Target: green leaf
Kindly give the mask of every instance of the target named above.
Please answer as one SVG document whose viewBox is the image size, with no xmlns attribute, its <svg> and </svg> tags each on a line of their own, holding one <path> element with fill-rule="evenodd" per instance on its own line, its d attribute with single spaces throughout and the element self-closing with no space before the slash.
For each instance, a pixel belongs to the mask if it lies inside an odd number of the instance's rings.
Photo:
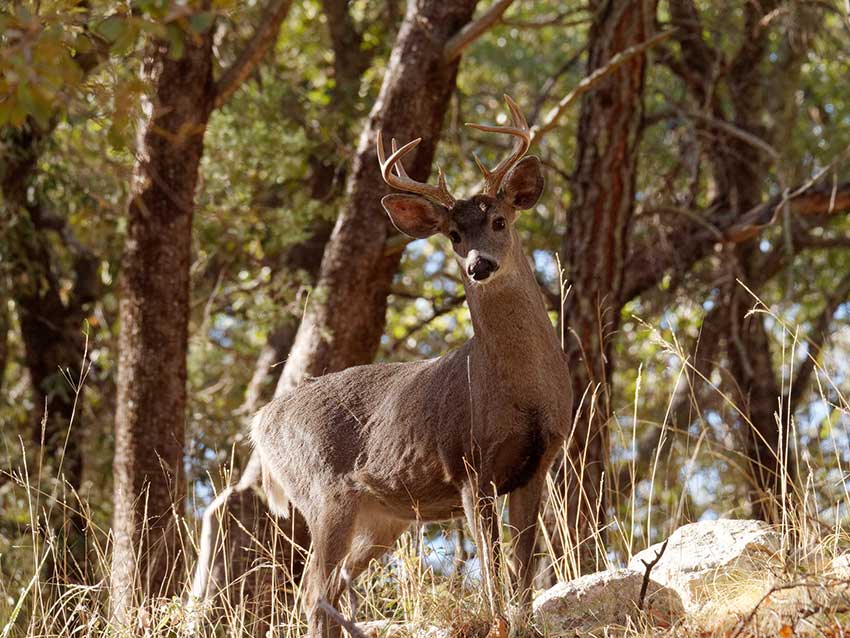
<svg viewBox="0 0 850 638">
<path fill-rule="evenodd" d="M 111 15 L 97 25 L 96 32 L 109 42 L 115 42 L 124 34 L 127 27 L 127 23 L 125 19 L 117 15 Z"/>
<path fill-rule="evenodd" d="M 178 60 L 183 57 L 185 50 L 185 46 L 184 35 L 181 29 L 175 25 L 169 25 L 167 38 L 169 43 L 168 57 L 173 60 Z"/>
<path fill-rule="evenodd" d="M 201 12 L 195 14 L 190 17 L 189 21 L 191 29 L 196 33 L 201 34 L 206 33 L 211 27 L 215 21 L 216 15 L 211 12 Z"/>
</svg>

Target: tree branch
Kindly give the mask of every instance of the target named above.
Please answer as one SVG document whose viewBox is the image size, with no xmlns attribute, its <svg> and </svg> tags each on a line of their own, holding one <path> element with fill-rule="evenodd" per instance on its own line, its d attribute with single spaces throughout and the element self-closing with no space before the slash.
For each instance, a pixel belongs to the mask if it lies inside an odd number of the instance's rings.
<svg viewBox="0 0 850 638">
<path fill-rule="evenodd" d="M 322 6 L 327 18 L 327 27 L 334 52 L 334 70 L 336 82 L 336 88 L 344 93 L 351 92 L 355 93 L 363 74 L 370 64 L 372 55 L 362 48 L 362 34 L 357 30 L 350 13 L 348 0 L 322 0 Z"/>
<path fill-rule="evenodd" d="M 463 304 L 465 300 L 465 295 L 447 297 L 439 307 L 432 299 L 432 312 L 430 316 L 409 327 L 403 336 L 396 340 L 390 348 L 391 353 L 397 352 L 405 343 L 408 339 L 434 321 L 438 318 L 447 314 Z M 418 299 L 422 297 L 414 297 Z"/>
<path fill-rule="evenodd" d="M 686 117 L 702 121 L 710 127 L 721 131 L 767 153 L 777 163 L 780 159 L 780 154 L 776 149 L 763 139 L 735 125 L 723 120 L 698 112 L 680 112 Z"/>
<path fill-rule="evenodd" d="M 444 62 L 448 64 L 458 58 L 466 48 L 501 20 L 502 16 L 514 0 L 496 0 L 493 5 L 478 18 L 469 23 L 451 38 L 447 42 L 444 49 Z"/>
<path fill-rule="evenodd" d="M 334 607 L 328 602 L 326 598 L 322 597 L 319 601 L 318 606 L 333 620 L 345 629 L 349 633 L 352 638 L 369 638 L 354 622 L 346 618 Z"/>
<path fill-rule="evenodd" d="M 676 39 L 682 52 L 682 57 L 677 74 L 686 74 L 682 76 L 697 95 L 699 102 L 703 104 L 709 99 L 711 92 L 710 86 L 716 74 L 720 55 L 706 43 L 702 35 L 702 24 L 697 10 L 692 0 L 670 0 L 671 23 L 678 29 Z"/>
<path fill-rule="evenodd" d="M 538 142 L 541 137 L 556 127 L 560 117 L 581 96 L 597 86 L 606 77 L 634 58 L 667 39 L 673 35 L 674 30 L 669 30 L 658 34 L 642 43 L 630 47 L 614 55 L 607 64 L 597 69 L 585 78 L 569 93 L 560 100 L 548 113 L 540 126 L 536 126 L 532 129 L 530 145 Z"/>
<path fill-rule="evenodd" d="M 673 229 L 662 239 L 655 235 L 647 238 L 634 248 L 627 262 L 625 279 L 621 294 L 621 301 L 626 302 L 658 284 L 665 276 L 687 272 L 711 251 L 717 243 L 740 243 L 757 236 L 776 221 L 779 212 L 787 205 L 791 215 L 802 217 L 839 214 L 850 210 L 850 181 L 830 187 L 805 190 L 801 188 L 786 194 L 778 195 L 737 217 L 731 216 L 728 210 L 718 208 L 712 209 L 698 216 L 699 222 L 687 217 L 680 226 Z"/>
<path fill-rule="evenodd" d="M 291 8 L 292 0 L 271 0 L 262 14 L 259 23 L 252 37 L 236 60 L 222 75 L 216 84 L 215 93 L 214 107 L 219 108 L 230 98 L 254 70 L 268 51 L 276 42 L 280 26 Z"/>
<path fill-rule="evenodd" d="M 669 536 L 664 542 L 659 550 L 657 550 L 654 558 L 648 562 L 643 559 L 640 559 L 645 567 L 645 571 L 640 591 L 639 598 L 638 609 L 643 610 L 648 587 L 650 580 L 651 571 L 661 559 L 669 543 Z"/>
<path fill-rule="evenodd" d="M 527 120 L 530 125 L 534 125 L 544 104 L 552 92 L 559 78 L 565 74 L 580 60 L 582 56 L 588 49 L 589 43 L 586 43 L 568 59 L 565 62 L 552 76 L 548 77 L 542 86 L 540 91 L 535 99 Z"/>
</svg>

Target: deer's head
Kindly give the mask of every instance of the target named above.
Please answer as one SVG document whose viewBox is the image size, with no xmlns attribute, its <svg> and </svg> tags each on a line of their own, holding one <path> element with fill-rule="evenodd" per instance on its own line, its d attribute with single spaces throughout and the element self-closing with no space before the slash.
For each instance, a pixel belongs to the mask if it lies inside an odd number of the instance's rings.
<svg viewBox="0 0 850 638">
<path fill-rule="evenodd" d="M 505 99 L 512 117 L 513 125 L 502 127 L 474 124 L 466 125 L 483 131 L 507 134 L 517 138 L 511 154 L 490 171 L 475 157 L 475 161 L 484 175 L 484 190 L 467 199 L 455 199 L 448 190 L 443 174 L 439 169 L 437 186 L 410 179 L 400 160 L 420 143 L 420 137 L 398 148 L 394 139 L 390 158 L 385 157 L 381 133 L 377 134 L 377 153 L 384 180 L 391 186 L 408 193 L 386 195 L 381 202 L 398 231 L 414 238 L 423 238 L 439 233 L 448 237 L 465 277 L 474 284 L 489 282 L 514 267 L 517 259 L 524 259 L 513 227 L 519 211 L 535 206 L 543 190 L 543 180 L 540 160 L 533 156 L 524 157 L 530 143 L 530 131 L 527 123 L 517 104 L 506 94 Z"/>
</svg>

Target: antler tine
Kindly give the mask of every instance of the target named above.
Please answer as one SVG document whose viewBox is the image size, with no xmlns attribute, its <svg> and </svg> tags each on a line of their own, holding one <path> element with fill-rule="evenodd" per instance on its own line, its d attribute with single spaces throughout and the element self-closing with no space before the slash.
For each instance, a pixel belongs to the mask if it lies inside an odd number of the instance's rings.
<svg viewBox="0 0 850 638">
<path fill-rule="evenodd" d="M 396 172 L 399 177 L 410 178 L 406 171 L 401 161 L 397 161 L 394 167 Z M 398 149 L 396 139 L 392 137 L 391 142 L 391 152 L 396 153 Z"/>
<path fill-rule="evenodd" d="M 445 207 L 450 208 L 455 204 L 455 199 L 448 190 L 442 171 L 438 168 L 438 186 L 416 181 L 409 177 L 400 160 L 411 151 L 421 142 L 421 138 L 415 139 L 398 149 L 395 138 L 391 140 L 392 153 L 388 159 L 385 155 L 381 131 L 378 130 L 376 144 L 377 155 L 383 179 L 387 184 L 396 189 L 419 194 Z"/>
<path fill-rule="evenodd" d="M 477 156 L 473 155 L 474 160 L 484 176 L 485 182 L 484 193 L 495 197 L 503 179 L 508 172 L 526 153 L 530 145 L 530 128 L 520 108 L 512 98 L 505 93 L 504 98 L 512 117 L 513 126 L 495 126 L 472 123 L 466 123 L 466 126 L 487 132 L 503 133 L 516 137 L 516 141 L 510 155 L 504 159 L 492 170 L 487 169 Z"/>
</svg>

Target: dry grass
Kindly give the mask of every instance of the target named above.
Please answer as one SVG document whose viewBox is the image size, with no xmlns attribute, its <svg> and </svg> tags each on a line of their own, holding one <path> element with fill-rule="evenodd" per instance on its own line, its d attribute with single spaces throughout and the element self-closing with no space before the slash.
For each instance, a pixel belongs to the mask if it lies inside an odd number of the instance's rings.
<svg viewBox="0 0 850 638">
<path fill-rule="evenodd" d="M 11 503 L 10 493 L 26 505 L 19 514 L 3 512 L 7 520 L 18 515 L 17 529 L 24 531 L 10 544 L 0 546 L 0 566 L 6 574 L 14 565 L 15 575 L 0 582 L 0 638 L 126 636 L 217 636 L 258 635 L 258 612 L 266 615 L 277 636 L 288 638 L 302 635 L 307 630 L 298 609 L 302 584 L 292 577 L 281 553 L 257 541 L 251 569 L 245 574 L 227 574 L 226 585 L 202 604 L 190 598 L 192 560 L 178 563 L 171 576 L 184 594 L 176 597 L 137 597 L 128 621 L 120 625 L 110 618 L 109 572 L 112 541 L 109 530 L 97 525 L 86 502 L 55 476 L 49 476 L 39 455 L 34 473 L 21 442 L 20 465 L 3 473 L 0 496 Z M 696 621 L 669 628 L 652 627 L 637 613 L 629 627 L 608 628 L 598 635 L 756 635 L 764 631 L 786 637 L 800 631 L 820 635 L 841 635 L 850 624 L 848 609 L 834 605 L 834 591 L 849 584 L 827 575 L 829 562 L 850 547 L 847 524 L 850 501 L 844 455 L 850 404 L 821 361 L 815 361 L 814 386 L 831 425 L 819 447 L 833 450 L 830 459 L 813 459 L 789 443 L 782 452 L 783 458 L 795 458 L 802 479 L 799 485 L 785 485 L 777 498 L 787 553 L 786 571 L 767 595 L 760 580 L 732 583 L 717 591 L 718 606 L 731 612 L 708 630 Z M 440 560 L 441 548 L 454 548 L 456 527 L 412 529 L 399 540 L 394 552 L 372 566 L 356 585 L 357 621 L 372 621 L 371 632 L 393 637 L 392 625 L 404 624 L 406 633 L 427 633 L 439 628 L 458 638 L 498 637 L 485 595 L 474 575 L 459 573 L 451 550 Z M 593 548 L 600 569 L 621 565 L 634 553 L 687 521 L 687 489 L 671 491 L 660 444 L 645 475 L 636 458 L 625 459 L 626 474 L 631 474 L 630 487 L 625 493 L 614 484 L 613 510 L 627 513 L 578 540 L 578 546 Z M 699 376 L 674 335 L 645 326 L 657 352 L 675 369 L 666 415 L 661 423 L 659 441 L 685 440 L 686 461 L 678 466 L 678 479 L 686 484 L 698 469 L 697 459 L 707 464 L 722 459 L 726 466 L 743 471 L 742 453 L 703 433 L 677 432 L 669 422 L 678 385 Z M 553 480 L 549 485 L 547 523 L 540 545 L 542 556 L 541 581 L 565 581 L 581 575 L 577 544 L 556 552 L 553 533 L 569 539 L 565 497 Z M 621 418 L 612 423 L 612 439 L 624 450 L 635 449 L 641 414 L 641 376 L 638 372 L 631 419 Z M 74 514 L 86 521 L 87 557 L 82 565 L 63 539 Z M 185 556 L 194 557 L 198 550 L 199 523 L 194 517 L 177 518 Z M 772 316 L 787 338 L 783 342 L 783 361 L 799 360 L 799 331 Z M 510 610 L 518 596 L 513 590 L 506 559 L 497 583 Z M 256 581 L 272 583 L 273 591 L 259 593 L 265 605 L 242 596 Z M 742 414 L 711 378 L 701 380 L 714 388 L 716 402 Z M 792 433 L 798 438 L 797 424 L 779 400 L 777 419 L 787 419 Z M 597 397 L 588 392 L 582 410 L 595 410 Z M 532 634 L 533 627 L 514 624 L 514 632 Z M 286 544 L 286 531 L 279 529 L 274 541 Z M 829 462 L 831 482 L 818 470 Z M 755 300 L 753 312 L 769 312 Z M 565 454 L 561 462 L 582 464 Z M 789 387 L 794 381 L 788 374 L 782 383 Z"/>
</svg>

